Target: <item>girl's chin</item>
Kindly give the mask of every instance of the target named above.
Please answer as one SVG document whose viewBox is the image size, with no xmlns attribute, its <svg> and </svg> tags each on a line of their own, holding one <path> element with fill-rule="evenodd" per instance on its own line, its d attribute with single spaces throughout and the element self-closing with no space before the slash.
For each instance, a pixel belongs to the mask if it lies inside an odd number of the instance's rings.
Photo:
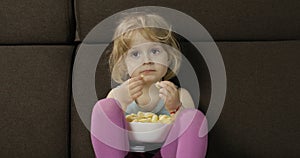
<svg viewBox="0 0 300 158">
<path fill-rule="evenodd" d="M 144 81 L 148 83 L 155 83 L 160 79 L 156 79 L 158 78 L 150 75 L 144 75 L 143 78 Z"/>
</svg>

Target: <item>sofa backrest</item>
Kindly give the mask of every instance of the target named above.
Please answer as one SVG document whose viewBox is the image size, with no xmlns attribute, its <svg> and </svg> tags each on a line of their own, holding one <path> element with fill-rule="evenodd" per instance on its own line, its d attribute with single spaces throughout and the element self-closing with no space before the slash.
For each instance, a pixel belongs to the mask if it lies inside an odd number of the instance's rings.
<svg viewBox="0 0 300 158">
<path fill-rule="evenodd" d="M 227 93 L 225 103 L 221 114 L 216 124 L 209 133 L 209 138 L 207 158 L 232 157 L 299 157 L 300 128 L 298 114 L 300 113 L 298 92 L 300 88 L 299 60 L 300 56 L 300 1 L 296 0 L 281 1 L 273 0 L 231 0 L 227 1 L 179 0 L 154 0 L 150 1 L 118 0 L 105 1 L 101 0 L 73 0 L 32 1 L 2 0 L 0 4 L 0 98 L 1 102 L 0 121 L 0 157 L 70 157 L 74 158 L 95 157 L 88 130 L 83 123 L 78 114 L 72 95 L 72 70 L 77 49 L 93 27 L 106 18 L 122 10 L 140 6 L 161 6 L 175 9 L 187 14 L 201 23 L 215 40 L 223 58 L 226 70 L 227 80 Z M 209 107 L 211 94 L 210 77 L 203 58 L 191 58 L 192 62 L 201 61 L 199 78 L 201 90 L 199 109 L 205 113 Z M 104 98 L 110 89 L 107 56 L 100 59 L 96 73 L 96 84 L 98 99 Z M 181 42 L 184 52 L 196 51 L 189 42 L 199 43 L 203 41 Z M 107 74 L 105 78 L 100 78 L 98 74 Z M 107 44 L 112 41 L 105 41 L 101 44 Z"/>
<path fill-rule="evenodd" d="M 0 123 L 0 157 L 69 157 L 70 135 L 70 108 L 72 63 L 74 48 L 75 26 L 74 13 L 72 2 L 68 0 L 40 1 L 30 1 L 2 0 L 0 3 L 0 59 L 0 96 L 1 100 Z"/>
<path fill-rule="evenodd" d="M 299 48 L 300 29 L 299 2 L 295 1 L 280 2 L 268 0 L 241 1 L 237 0 L 223 1 L 196 1 L 192 0 L 182 1 L 177 0 L 173 1 L 104 1 L 93 0 L 88 2 L 81 0 L 76 0 L 76 6 L 78 41 L 83 41 L 86 36 L 99 22 L 120 11 L 134 7 L 158 5 L 179 10 L 189 15 L 201 23 L 213 37 L 221 52 L 225 65 L 227 77 L 227 94 L 223 110 L 217 122 L 209 134 L 208 158 L 223 157 L 283 157 L 287 156 L 294 157 L 299 154 L 297 147 L 299 143 L 291 140 L 300 138 L 294 130 L 299 129 L 295 113 L 300 110 L 297 106 L 299 100 L 290 98 L 297 98 L 295 92 L 300 83 L 296 83 L 299 77 L 297 60 L 300 54 L 296 52 Z M 85 136 L 85 143 L 72 143 L 71 149 L 73 157 L 90 157 L 94 156 L 89 139 L 89 133 L 79 122 L 72 122 L 72 131 L 76 131 L 72 138 L 73 142 L 82 142 Z M 102 87 L 111 81 L 99 77 L 96 81 L 99 99 L 104 98 L 110 87 Z M 204 93 L 205 97 L 201 99 L 199 109 L 206 112 L 210 94 Z M 106 68 L 98 68 L 97 74 L 109 73 Z M 206 75 L 201 84 L 211 83 Z M 211 92 L 208 85 L 206 92 Z M 106 67 L 101 62 L 101 67 Z M 202 41 L 190 41 L 198 43 Z M 187 46 L 187 50 L 192 49 Z"/>
</svg>

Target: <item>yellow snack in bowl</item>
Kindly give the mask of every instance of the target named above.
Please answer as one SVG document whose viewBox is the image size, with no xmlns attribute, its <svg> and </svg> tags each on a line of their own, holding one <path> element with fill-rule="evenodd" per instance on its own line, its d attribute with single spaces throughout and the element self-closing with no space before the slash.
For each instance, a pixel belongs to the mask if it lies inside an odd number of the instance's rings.
<svg viewBox="0 0 300 158">
<path fill-rule="evenodd" d="M 138 122 L 149 123 L 151 122 L 151 119 L 149 118 L 142 118 L 137 120 Z"/>
<path fill-rule="evenodd" d="M 144 117 L 148 118 L 152 118 L 152 116 L 157 115 L 151 112 L 146 112 L 145 114 L 144 112 Z"/>
<path fill-rule="evenodd" d="M 173 115 L 169 116 L 170 115 L 159 115 L 159 116 L 153 113 L 149 112 L 143 112 L 139 111 L 137 114 L 131 113 L 133 114 L 126 115 L 126 121 L 129 122 L 134 122 L 151 123 L 159 123 L 168 124 L 172 123 L 173 119 Z"/>
<path fill-rule="evenodd" d="M 144 112 L 139 111 L 137 114 L 137 117 L 141 118 L 144 117 Z"/>
<path fill-rule="evenodd" d="M 159 121 L 164 124 L 168 124 L 172 123 L 172 119 L 170 118 L 165 118 Z"/>
<path fill-rule="evenodd" d="M 166 119 L 170 117 L 167 115 L 160 115 L 159 118 L 160 121 Z"/>
<path fill-rule="evenodd" d="M 126 121 L 129 122 L 133 122 L 133 119 L 134 121 L 137 117 L 137 115 L 133 113 L 129 115 L 126 115 Z"/>
<path fill-rule="evenodd" d="M 155 123 L 158 122 L 158 116 L 157 115 L 153 115 L 151 121 L 151 122 Z"/>
</svg>

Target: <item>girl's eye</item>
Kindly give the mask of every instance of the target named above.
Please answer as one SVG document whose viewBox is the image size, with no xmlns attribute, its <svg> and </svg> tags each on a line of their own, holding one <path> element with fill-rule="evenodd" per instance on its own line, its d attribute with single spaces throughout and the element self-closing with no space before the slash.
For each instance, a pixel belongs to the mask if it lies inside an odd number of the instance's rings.
<svg viewBox="0 0 300 158">
<path fill-rule="evenodd" d="M 155 55 L 160 53 L 160 49 L 154 48 L 152 50 L 151 48 L 151 53 Z"/>
<path fill-rule="evenodd" d="M 130 53 L 130 56 L 136 58 L 140 56 L 140 52 L 136 51 L 134 51 Z"/>
</svg>

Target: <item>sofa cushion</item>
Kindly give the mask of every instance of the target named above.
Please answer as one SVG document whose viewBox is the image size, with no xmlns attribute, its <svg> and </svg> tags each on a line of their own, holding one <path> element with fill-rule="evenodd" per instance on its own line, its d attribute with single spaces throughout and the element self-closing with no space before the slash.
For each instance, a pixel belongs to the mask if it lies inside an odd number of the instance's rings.
<svg viewBox="0 0 300 158">
<path fill-rule="evenodd" d="M 156 0 L 150 1 L 144 0 L 140 1 L 130 0 L 125 1 L 121 0 L 110 0 L 112 1 L 94 0 L 87 1 L 83 0 L 75 0 L 79 35 L 81 42 L 84 38 L 93 27 L 106 18 L 118 12 L 135 7 L 144 6 L 161 6 L 175 9 L 187 14 L 199 21 L 208 31 L 215 40 L 229 40 L 233 41 L 240 40 L 272 40 L 295 39 L 299 39 L 300 37 L 300 12 L 300 1 L 296 0 L 289 0 L 284 2 L 271 0 L 258 0 L 244 1 L 238 0 L 216 1 L 176 0 L 171 1 L 167 0 Z"/>
<path fill-rule="evenodd" d="M 270 157 L 274 158 L 289 157 L 296 157 L 300 156 L 299 145 L 300 136 L 298 131 L 300 130 L 299 119 L 300 108 L 299 106 L 300 72 L 299 57 L 300 41 L 283 41 L 281 42 L 222 42 L 218 44 L 224 60 L 227 76 L 227 97 L 221 114 L 217 123 L 209 134 L 208 158 L 231 157 L 257 158 Z"/>
<path fill-rule="evenodd" d="M 60 44 L 63 43 L 71 42 L 74 40 L 75 32 L 75 23 L 72 3 L 68 0 L 35 1 L 4 0 L 1 0 L 0 3 L 1 8 L 0 13 L 0 44 L 19 44 L 56 43 Z"/>
<path fill-rule="evenodd" d="M 1 85 L 0 91 L 1 109 L 0 114 L 1 118 L 0 123 L 1 127 L 0 134 L 0 157 L 44 157 L 67 157 L 69 153 L 69 125 L 70 107 L 71 67 L 73 50 L 73 46 L 0 46 L 0 81 Z"/>
<path fill-rule="evenodd" d="M 90 132 L 86 127 L 86 126 L 81 119 L 75 105 L 73 100 L 72 103 L 71 108 L 72 106 L 71 115 L 71 147 L 70 145 L 71 157 L 74 158 L 83 158 L 83 157 L 87 158 L 91 158 L 95 157 L 94 151 L 93 148 L 91 141 Z"/>
</svg>

